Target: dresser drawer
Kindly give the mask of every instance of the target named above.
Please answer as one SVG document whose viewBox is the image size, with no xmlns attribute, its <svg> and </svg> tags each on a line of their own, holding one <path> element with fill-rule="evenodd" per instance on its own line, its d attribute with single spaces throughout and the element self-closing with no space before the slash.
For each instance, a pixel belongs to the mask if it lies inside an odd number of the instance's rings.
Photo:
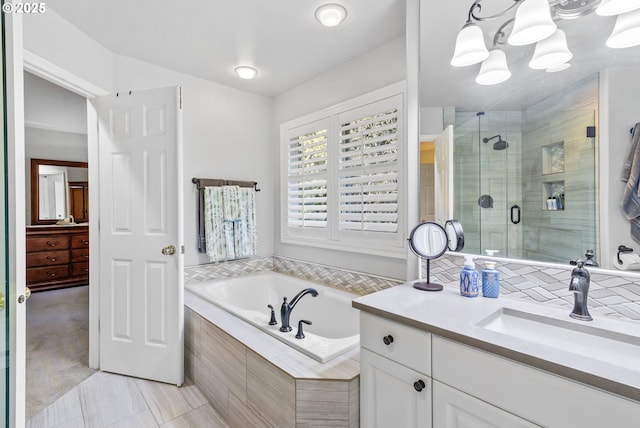
<svg viewBox="0 0 640 428">
<path fill-rule="evenodd" d="M 87 262 L 83 263 L 73 263 L 72 265 L 71 272 L 71 276 L 79 276 L 88 275 L 89 273 L 89 264 L 90 263 Z"/>
<path fill-rule="evenodd" d="M 26 256 L 26 264 L 27 268 L 31 267 L 44 266 L 65 264 L 69 263 L 70 259 L 68 250 L 63 250 L 61 251 L 52 251 L 40 252 L 28 253 Z"/>
<path fill-rule="evenodd" d="M 424 374 L 430 377 L 431 371 L 431 334 L 421 330 L 363 312 L 360 313 L 360 340 L 361 346 Z"/>
<path fill-rule="evenodd" d="M 88 248 L 86 249 L 73 249 L 71 252 L 71 261 L 74 262 L 87 262 L 89 259 L 89 250 Z"/>
<path fill-rule="evenodd" d="M 71 247 L 75 249 L 80 248 L 88 248 L 89 246 L 89 238 L 88 234 L 80 234 L 76 235 L 72 235 L 71 240 Z"/>
<path fill-rule="evenodd" d="M 31 268 L 27 268 L 26 276 L 27 284 L 39 283 L 42 282 L 62 280 L 69 278 L 69 265 L 52 266 Z"/>
<path fill-rule="evenodd" d="M 26 239 L 26 251 L 29 252 L 56 250 L 68 249 L 70 243 L 69 236 L 61 235 L 54 235 L 46 237 L 30 237 Z"/>
</svg>

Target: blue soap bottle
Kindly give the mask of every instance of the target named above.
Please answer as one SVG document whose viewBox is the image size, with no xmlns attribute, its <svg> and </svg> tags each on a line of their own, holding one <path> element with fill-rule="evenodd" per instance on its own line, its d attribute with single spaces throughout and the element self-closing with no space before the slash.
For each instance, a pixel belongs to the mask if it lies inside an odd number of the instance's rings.
<svg viewBox="0 0 640 428">
<path fill-rule="evenodd" d="M 460 295 L 467 297 L 477 297 L 479 293 L 478 282 L 478 278 L 479 274 L 475 267 L 472 256 L 465 256 L 466 260 L 465 261 L 464 266 L 460 273 Z"/>
<path fill-rule="evenodd" d="M 499 271 L 495 269 L 496 263 L 492 261 L 485 261 L 485 267 L 482 272 L 482 293 L 484 297 L 493 298 L 497 298 L 499 295 L 499 291 L 500 287 L 499 282 Z"/>
</svg>

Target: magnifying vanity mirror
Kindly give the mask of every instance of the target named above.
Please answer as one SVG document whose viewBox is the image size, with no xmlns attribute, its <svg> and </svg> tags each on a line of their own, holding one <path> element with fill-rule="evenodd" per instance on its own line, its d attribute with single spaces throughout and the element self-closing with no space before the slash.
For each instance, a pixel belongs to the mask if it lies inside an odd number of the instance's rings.
<svg viewBox="0 0 640 428">
<path fill-rule="evenodd" d="M 38 159 L 31 159 L 31 225 L 43 225 L 70 222 L 72 218 L 77 223 L 87 222 L 89 218 L 88 203 L 88 164 L 84 162 Z"/>
<path fill-rule="evenodd" d="M 443 255 L 448 248 L 451 251 L 461 251 L 464 245 L 464 236 L 462 227 L 457 220 L 448 220 L 444 228 L 438 224 L 433 222 L 424 222 L 416 226 L 412 231 L 409 238 L 410 249 L 420 258 L 427 260 L 427 276 L 426 281 L 420 279 L 413 284 L 413 288 L 426 291 L 440 291 L 444 288 L 442 284 L 434 283 L 430 282 L 430 260 L 435 259 Z"/>
</svg>

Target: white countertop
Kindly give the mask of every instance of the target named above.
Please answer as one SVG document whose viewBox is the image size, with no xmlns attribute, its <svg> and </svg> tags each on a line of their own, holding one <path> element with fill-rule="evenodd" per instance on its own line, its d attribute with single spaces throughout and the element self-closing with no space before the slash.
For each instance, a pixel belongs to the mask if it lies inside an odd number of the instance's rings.
<svg viewBox="0 0 640 428">
<path fill-rule="evenodd" d="M 556 306 L 523 301 L 501 297 L 494 299 L 481 297 L 469 298 L 461 296 L 456 288 L 446 287 L 442 292 L 429 292 L 417 290 L 408 283 L 355 299 L 352 304 L 355 308 L 447 338 L 538 368 L 639 401 L 640 397 L 640 360 L 635 369 L 616 365 L 572 351 L 570 342 L 564 348 L 544 345 L 507 334 L 492 331 L 477 324 L 502 308 L 509 308 L 528 313 L 562 320 L 574 324 L 578 330 L 585 325 L 633 337 L 633 343 L 640 347 L 640 323 L 634 321 L 618 320 L 596 315 L 593 321 L 578 321 L 569 317 L 570 311 Z"/>
</svg>

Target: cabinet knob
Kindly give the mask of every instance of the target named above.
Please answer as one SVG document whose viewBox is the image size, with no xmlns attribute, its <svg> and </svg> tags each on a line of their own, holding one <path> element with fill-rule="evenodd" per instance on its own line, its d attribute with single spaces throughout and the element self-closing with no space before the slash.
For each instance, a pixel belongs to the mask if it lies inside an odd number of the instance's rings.
<svg viewBox="0 0 640 428">
<path fill-rule="evenodd" d="M 414 388 L 417 392 L 421 392 L 425 387 L 426 385 L 424 381 L 420 379 L 413 383 Z"/>
<path fill-rule="evenodd" d="M 388 335 L 383 337 L 383 341 L 385 345 L 389 345 L 394 342 L 394 339 L 392 335 Z"/>
<path fill-rule="evenodd" d="M 56 247 L 59 243 L 58 241 L 47 241 L 46 243 L 47 245 L 52 247 Z"/>
</svg>

